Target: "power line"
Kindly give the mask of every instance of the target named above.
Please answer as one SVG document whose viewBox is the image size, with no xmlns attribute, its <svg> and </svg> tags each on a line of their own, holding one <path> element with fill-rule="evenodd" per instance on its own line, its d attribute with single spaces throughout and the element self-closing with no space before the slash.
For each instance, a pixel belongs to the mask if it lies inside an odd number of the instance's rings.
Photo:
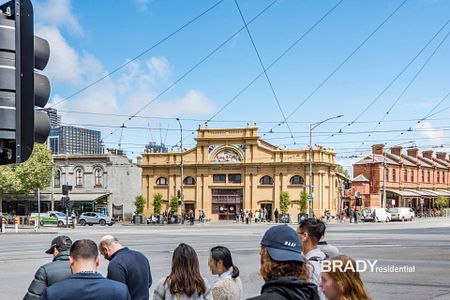
<svg viewBox="0 0 450 300">
<path fill-rule="evenodd" d="M 89 84 L 83 88 L 74 93 L 67 97 L 50 106 L 51 109 L 62 103 L 68 100 L 81 93 L 112 75 L 126 66 L 132 62 L 138 59 L 161 44 L 169 39 L 173 36 L 193 23 L 212 10 L 225 0 L 220 0 L 214 4 L 206 10 L 189 21 L 174 31 L 150 47 L 146 49 L 130 60 L 120 65 L 102 77 Z"/>
<path fill-rule="evenodd" d="M 388 17 L 384 19 L 382 23 L 377 26 L 374 31 L 371 32 L 363 41 L 328 75 L 310 94 L 287 116 L 287 120 L 291 117 L 313 96 L 314 96 L 317 91 L 324 85 L 326 84 L 330 78 L 348 62 L 359 50 L 375 33 L 379 31 L 384 24 L 405 4 L 408 0 L 404 0 Z M 280 122 L 280 125 L 274 126 L 269 132 L 282 124 L 284 122 Z"/>
<path fill-rule="evenodd" d="M 295 145 L 296 142 L 293 136 L 291 129 L 289 125 L 286 121 L 286 117 L 274 88 L 264 64 L 257 48 L 254 40 L 247 25 L 245 18 L 240 8 L 237 0 L 234 1 L 236 5 L 247 32 L 256 54 L 258 58 L 259 63 L 264 73 L 265 77 L 272 92 L 272 94 L 277 105 L 279 109 L 285 123 L 288 129 L 291 133 L 291 137 Z"/>
</svg>

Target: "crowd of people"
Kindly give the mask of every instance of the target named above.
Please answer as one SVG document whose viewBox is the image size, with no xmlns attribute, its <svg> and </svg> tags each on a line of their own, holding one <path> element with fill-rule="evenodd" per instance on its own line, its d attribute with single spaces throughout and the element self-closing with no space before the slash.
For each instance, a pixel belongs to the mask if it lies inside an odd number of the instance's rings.
<svg viewBox="0 0 450 300">
<path fill-rule="evenodd" d="M 321 265 L 323 261 L 339 261 L 343 264 L 357 264 L 351 258 L 340 254 L 337 248 L 327 243 L 325 239 L 326 224 L 320 220 L 309 218 L 301 221 L 296 231 L 286 224 L 272 226 L 264 234 L 260 243 L 260 261 L 259 272 L 264 282 L 259 295 L 248 299 L 253 300 L 276 299 L 285 300 L 291 299 L 334 300 L 371 300 L 356 269 L 323 269 Z M 149 292 L 152 282 L 150 263 L 146 256 L 139 252 L 123 246 L 116 237 L 108 235 L 101 238 L 97 245 L 93 240 L 83 239 L 73 242 L 68 236 L 59 236 L 52 240 L 50 248 L 45 252 L 53 255 L 53 261 L 40 267 L 23 300 L 36 299 L 62 300 L 67 299 L 118 299 L 126 299 L 141 300 L 150 298 Z M 154 300 L 170 299 L 175 300 L 200 299 L 231 300 L 240 300 L 244 297 L 239 268 L 234 264 L 231 252 L 226 246 L 216 246 L 210 249 L 208 263 L 211 273 L 218 276 L 211 285 L 201 274 L 197 252 L 189 245 L 181 242 L 173 252 L 170 273 L 157 282 L 153 295 Z M 97 271 L 99 264 L 99 253 L 109 261 L 106 278 Z"/>
</svg>

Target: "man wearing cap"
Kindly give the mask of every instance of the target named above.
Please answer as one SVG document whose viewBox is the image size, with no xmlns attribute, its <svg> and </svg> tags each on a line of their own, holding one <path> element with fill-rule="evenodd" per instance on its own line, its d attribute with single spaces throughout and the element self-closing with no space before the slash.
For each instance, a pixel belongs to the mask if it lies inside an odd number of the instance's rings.
<svg viewBox="0 0 450 300">
<path fill-rule="evenodd" d="M 23 299 L 25 300 L 40 299 L 44 293 L 45 289 L 55 283 L 66 279 L 72 276 L 69 261 L 69 252 L 72 242 L 70 238 L 66 236 L 58 236 L 52 240 L 50 247 L 45 253 L 53 255 L 53 261 L 40 267 L 35 274 L 35 277 L 31 283 L 26 294 Z"/>
<path fill-rule="evenodd" d="M 286 300 L 290 299 L 307 300 L 319 300 L 317 285 L 308 281 L 310 278 L 310 273 L 302 254 L 301 242 L 295 231 L 287 225 L 280 225 L 272 227 L 266 231 L 261 241 L 260 258 L 260 273 L 265 282 L 261 290 L 261 295 L 247 299 L 250 300 Z"/>
</svg>

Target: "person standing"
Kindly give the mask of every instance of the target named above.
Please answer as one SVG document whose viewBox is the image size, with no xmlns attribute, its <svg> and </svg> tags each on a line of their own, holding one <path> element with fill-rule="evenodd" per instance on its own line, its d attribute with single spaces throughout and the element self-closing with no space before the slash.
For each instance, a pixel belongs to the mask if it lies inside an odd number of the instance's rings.
<svg viewBox="0 0 450 300">
<path fill-rule="evenodd" d="M 98 250 L 97 245 L 93 241 L 84 239 L 76 241 L 71 247 L 69 260 L 70 266 L 73 275 L 67 279 L 56 283 L 48 287 L 45 291 L 43 297 L 44 300 L 70 300 L 74 299 L 81 300 L 131 300 L 130 295 L 128 291 L 127 286 L 122 283 L 104 278 L 97 270 L 99 265 Z"/>
<path fill-rule="evenodd" d="M 335 257 L 339 255 L 339 250 L 334 246 L 330 244 L 325 240 L 326 224 L 321 221 L 318 221 L 319 225 L 319 229 L 318 229 L 321 235 L 321 237 L 318 243 L 318 246 L 321 251 L 325 254 L 326 258 L 327 259 Z"/>
<path fill-rule="evenodd" d="M 147 258 L 140 252 L 132 250 L 127 247 L 122 246 L 116 237 L 107 234 L 106 236 L 102 237 L 99 244 L 100 253 L 109 261 L 107 278 L 124 283 L 128 288 L 132 300 L 138 300 L 149 299 L 149 289 L 152 284 L 152 278 L 150 264 Z"/>
<path fill-rule="evenodd" d="M 265 282 L 261 289 L 261 294 L 247 300 L 289 300 L 293 299 L 300 300 L 319 300 L 317 285 L 309 281 L 310 277 L 310 272 L 302 254 L 302 249 L 300 239 L 294 230 L 286 225 L 277 225 L 272 227 L 266 231 L 261 241 L 260 256 L 260 273 Z"/>
<path fill-rule="evenodd" d="M 50 247 L 45 253 L 53 255 L 53 261 L 42 266 L 38 269 L 33 280 L 30 285 L 26 294 L 23 299 L 26 300 L 41 299 L 46 288 L 60 281 L 67 279 L 72 275 L 69 260 L 69 250 L 72 245 L 72 240 L 66 236 L 58 236 L 52 240 Z"/>
<path fill-rule="evenodd" d="M 212 289 L 212 295 L 214 300 L 241 300 L 243 295 L 242 284 L 239 274 L 239 270 L 233 263 L 231 253 L 229 249 L 223 246 L 216 246 L 210 250 L 210 256 L 208 262 L 208 264 L 213 275 L 219 275 Z"/>
<path fill-rule="evenodd" d="M 278 219 L 279 213 L 277 208 L 276 207 L 274 214 L 276 224 L 277 222 L 278 224 Z"/>
<path fill-rule="evenodd" d="M 184 300 L 188 299 L 197 300 L 212 300 L 212 294 L 207 280 L 201 276 L 198 258 L 194 249 L 186 244 L 182 243 L 173 251 L 171 273 L 166 277 L 161 279 L 156 286 L 153 297 L 154 300 Z"/>
</svg>

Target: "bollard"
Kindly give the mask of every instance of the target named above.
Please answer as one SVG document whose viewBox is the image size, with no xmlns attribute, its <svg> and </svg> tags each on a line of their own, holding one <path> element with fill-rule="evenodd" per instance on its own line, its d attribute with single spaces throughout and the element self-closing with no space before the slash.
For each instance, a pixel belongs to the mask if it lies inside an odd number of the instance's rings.
<svg viewBox="0 0 450 300">
<path fill-rule="evenodd" d="M 19 218 L 17 217 L 14 218 L 15 232 L 18 233 Z"/>
<path fill-rule="evenodd" d="M 2 227 L 1 230 L 2 228 L 1 232 L 4 233 L 6 232 L 6 222 L 5 218 L 2 218 L 2 222 L 1 227 Z"/>
</svg>

